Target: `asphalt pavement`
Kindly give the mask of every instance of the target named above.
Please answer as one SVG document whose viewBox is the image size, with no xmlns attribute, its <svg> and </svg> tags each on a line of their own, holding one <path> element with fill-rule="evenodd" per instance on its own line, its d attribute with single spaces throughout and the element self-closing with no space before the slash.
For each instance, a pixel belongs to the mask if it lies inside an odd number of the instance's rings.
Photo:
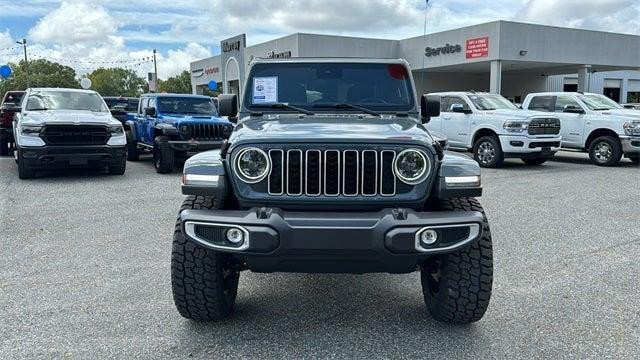
<svg viewBox="0 0 640 360">
<path fill-rule="evenodd" d="M 109 176 L 105 172 L 83 171 L 43 173 L 35 180 L 19 180 L 13 158 L 0 157 L 0 358 L 350 358 L 629 358 L 640 358 L 640 168 L 625 159 L 618 167 L 606 168 L 590 165 L 587 154 L 562 152 L 554 161 L 531 167 L 510 159 L 504 168 L 483 170 L 484 195 L 480 199 L 488 215 L 494 240 L 494 289 L 488 312 L 482 320 L 469 326 L 453 326 L 432 321 L 423 302 L 418 273 L 403 275 L 373 274 L 357 275 L 257 274 L 243 271 L 234 316 L 219 323 L 194 323 L 182 318 L 173 306 L 170 283 L 171 234 L 181 200 L 179 174 L 157 175 L 149 159 L 129 164 L 125 176 Z"/>
</svg>

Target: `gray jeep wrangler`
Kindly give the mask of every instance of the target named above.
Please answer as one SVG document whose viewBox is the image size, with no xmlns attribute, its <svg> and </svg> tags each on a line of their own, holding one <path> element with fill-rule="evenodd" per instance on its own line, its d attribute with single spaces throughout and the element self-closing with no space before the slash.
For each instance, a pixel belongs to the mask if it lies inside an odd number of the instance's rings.
<svg viewBox="0 0 640 360">
<path fill-rule="evenodd" d="M 492 242 L 488 221 L 476 197 L 481 196 L 480 169 L 476 162 L 462 155 L 446 152 L 422 124 L 439 115 L 439 101 L 429 96 L 417 97 L 408 63 L 402 60 L 354 59 L 295 59 L 255 60 L 250 66 L 241 104 L 235 95 L 220 95 L 219 102 L 220 115 L 238 119 L 236 128 L 222 148 L 197 154 L 185 162 L 182 191 L 187 197 L 180 211 L 174 232 L 171 269 L 173 296 L 181 316 L 197 321 L 211 321 L 227 317 L 233 311 L 241 271 L 269 272 L 348 273 L 386 272 L 399 274 L 420 271 L 426 308 L 436 320 L 462 324 L 479 320 L 488 308 L 492 284 Z"/>
</svg>

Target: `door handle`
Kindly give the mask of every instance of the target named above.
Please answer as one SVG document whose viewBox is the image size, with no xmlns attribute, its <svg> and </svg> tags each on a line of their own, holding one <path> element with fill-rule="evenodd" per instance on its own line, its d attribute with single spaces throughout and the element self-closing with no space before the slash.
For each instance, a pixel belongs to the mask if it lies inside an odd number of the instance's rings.
<svg viewBox="0 0 640 360">
<path fill-rule="evenodd" d="M 586 121 L 586 122 L 584 123 L 588 125 L 592 123 L 590 121 Z"/>
<path fill-rule="evenodd" d="M 452 118 L 449 116 L 444 116 L 443 119 L 448 120 Z"/>
</svg>

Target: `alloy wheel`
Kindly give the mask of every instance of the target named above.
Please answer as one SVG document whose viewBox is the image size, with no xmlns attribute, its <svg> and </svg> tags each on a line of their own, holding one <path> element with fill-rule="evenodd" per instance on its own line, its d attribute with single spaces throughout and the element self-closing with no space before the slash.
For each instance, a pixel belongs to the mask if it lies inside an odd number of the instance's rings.
<svg viewBox="0 0 640 360">
<path fill-rule="evenodd" d="M 599 142 L 594 148 L 594 155 L 598 162 L 604 163 L 605 162 L 609 161 L 611 158 L 613 153 L 613 149 L 609 143 L 602 141 L 604 142 Z"/>
<path fill-rule="evenodd" d="M 494 160 L 495 156 L 495 149 L 492 143 L 488 142 L 483 142 L 478 146 L 477 155 L 478 159 L 484 164 L 489 164 Z"/>
</svg>

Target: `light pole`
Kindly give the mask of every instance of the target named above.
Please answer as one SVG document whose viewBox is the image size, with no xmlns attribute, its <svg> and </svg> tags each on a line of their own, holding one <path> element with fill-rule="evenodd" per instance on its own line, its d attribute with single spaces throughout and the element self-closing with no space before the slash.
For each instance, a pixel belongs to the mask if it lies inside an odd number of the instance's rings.
<svg viewBox="0 0 640 360">
<path fill-rule="evenodd" d="M 26 87 L 29 88 L 29 67 L 27 55 L 27 50 L 26 45 L 27 47 L 27 41 L 26 39 L 22 39 L 22 41 L 18 41 L 15 43 L 22 45 L 23 45 L 24 53 L 25 68 L 26 82 Z"/>
<path fill-rule="evenodd" d="M 154 81 L 155 87 L 154 91 L 157 93 L 159 89 L 159 82 L 157 70 L 156 53 L 156 49 L 153 49 L 153 53 L 154 71 L 154 77 L 155 77 Z"/>
</svg>

